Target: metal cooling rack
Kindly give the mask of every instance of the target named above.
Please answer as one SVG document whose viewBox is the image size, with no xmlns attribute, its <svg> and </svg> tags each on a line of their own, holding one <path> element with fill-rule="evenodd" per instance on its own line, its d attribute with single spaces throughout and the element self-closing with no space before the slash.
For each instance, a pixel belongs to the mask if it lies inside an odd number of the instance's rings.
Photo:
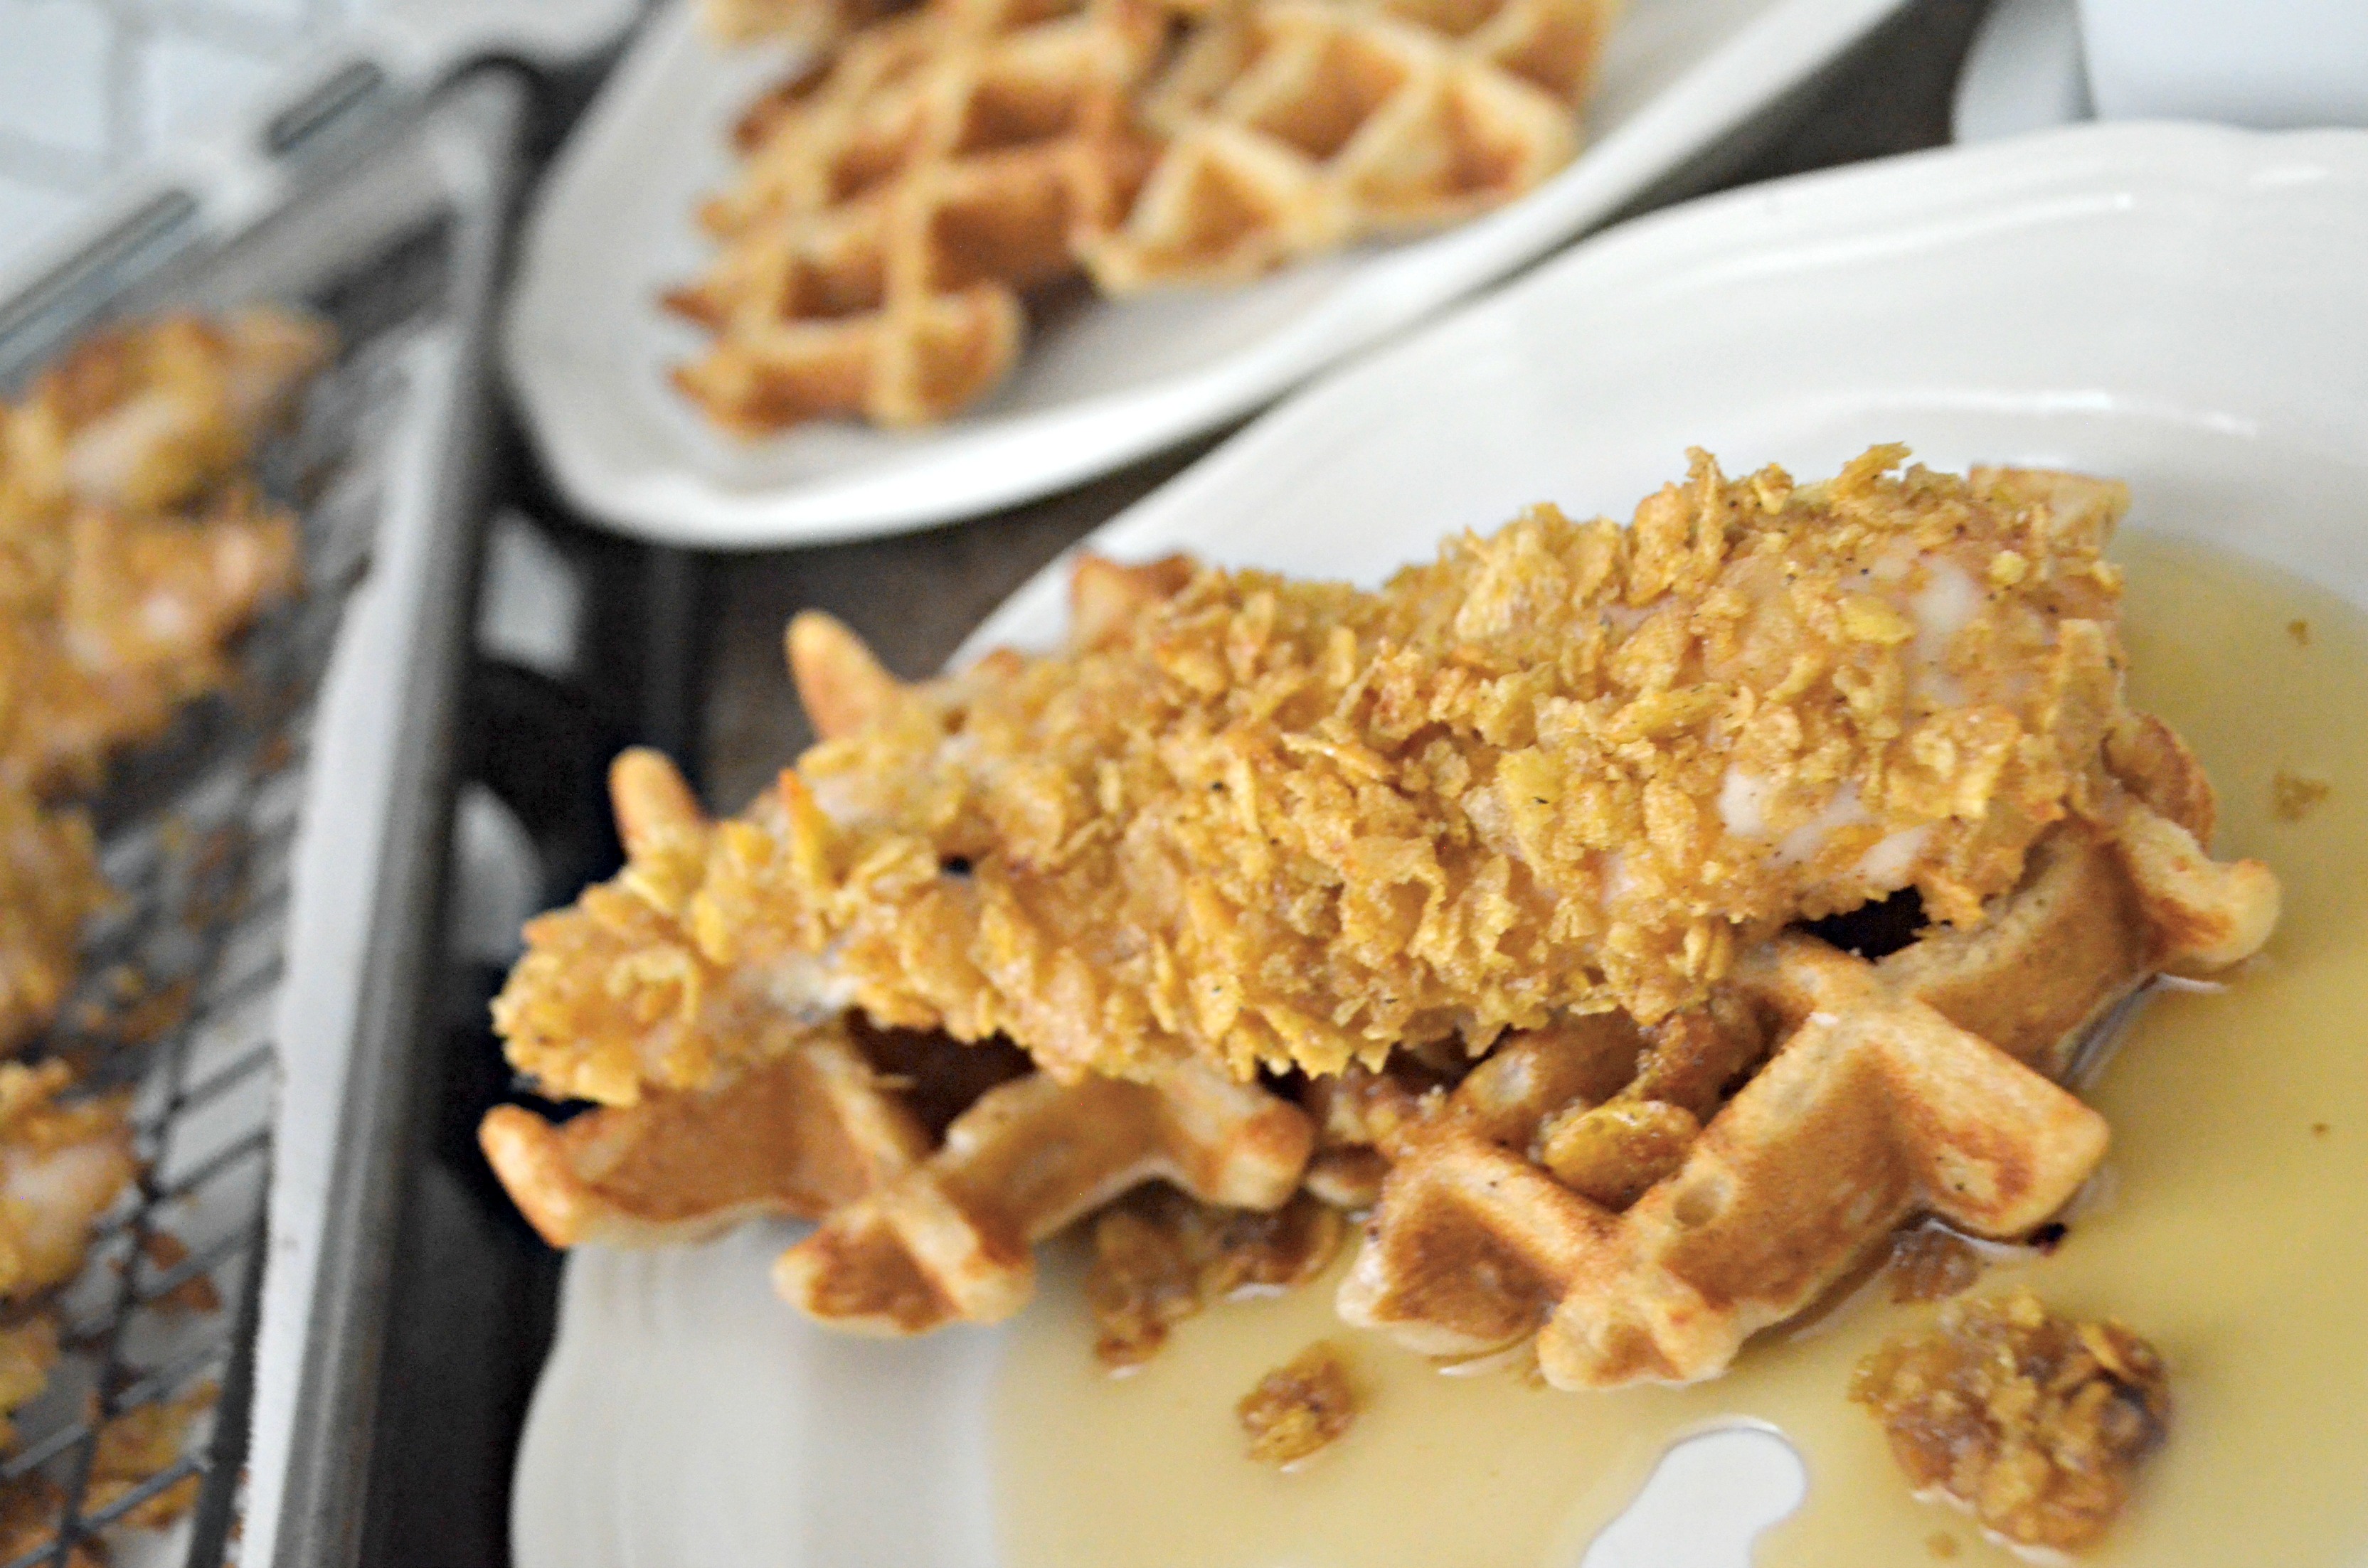
<svg viewBox="0 0 2368 1568">
<path fill-rule="evenodd" d="M 366 459 L 402 398 L 403 312 L 384 309 L 391 297 L 432 298 L 440 253 L 414 246 L 405 267 L 374 276 L 336 322 L 347 342 L 370 316 L 397 316 L 349 353 L 313 391 L 300 436 L 266 458 L 275 498 L 302 506 L 306 591 L 268 616 L 247 640 L 233 687 L 187 715 L 162 744 L 131 760 L 94 812 L 103 825 L 102 864 L 122 902 L 86 940 L 83 987 L 41 1051 L 82 1063 L 93 1093 L 131 1087 L 142 1174 L 133 1201 L 104 1220 L 88 1267 L 64 1298 L 61 1339 L 67 1354 L 48 1394 L 18 1420 L 26 1439 L 0 1470 L 7 1481 L 39 1471 L 60 1489 L 51 1539 L 6 1566 L 67 1562 L 74 1547 L 190 1476 L 232 1480 L 244 1448 L 243 1355 L 250 1346 L 270 1156 L 274 1050 L 268 1017 L 282 968 L 292 847 L 315 697 L 351 589 L 365 574 L 378 512 Z M 208 1380 L 225 1392 L 218 1415 L 174 1464 L 96 1508 L 86 1495 L 99 1427 L 138 1408 L 176 1398 Z M 231 1516 L 229 1484 L 202 1487 L 188 1560 L 219 1559 Z M 222 1301 L 218 1311 L 190 1313 L 167 1301 L 202 1277 Z M 151 1237 L 178 1241 L 187 1256 L 160 1268 Z M 154 1033 L 141 1016 L 157 1008 L 179 1017 Z"/>
<path fill-rule="evenodd" d="M 354 590 L 368 575 L 385 506 L 390 449 L 414 396 L 418 340 L 446 325 L 454 252 L 449 216 L 403 234 L 300 300 L 336 326 L 344 353 L 309 391 L 296 431 L 270 444 L 257 463 L 266 490 L 301 516 L 304 590 L 268 612 L 243 642 L 231 686 L 184 712 L 165 737 L 123 760 L 90 810 L 101 834 L 101 863 L 120 902 L 85 934 L 83 979 L 57 1025 L 28 1055 L 64 1057 L 83 1071 L 74 1094 L 130 1093 L 142 1175 L 134 1193 L 101 1220 L 86 1267 L 56 1301 L 62 1357 L 47 1392 L 16 1415 L 20 1442 L 0 1465 L 0 1482 L 24 1495 L 44 1483 L 54 1507 L 39 1541 L 0 1568 L 85 1562 L 97 1544 L 118 1564 L 217 1563 L 234 1552 L 247 1444 L 279 1076 L 273 1017 L 286 968 L 297 835 L 321 687 Z M 108 1424 L 211 1387 L 215 1403 L 190 1425 L 178 1460 L 130 1486 L 97 1494 L 92 1468 Z M 144 1503 L 194 1483 L 195 1506 L 165 1533 L 121 1528 Z M 210 1310 L 191 1310 L 192 1292 L 212 1297 Z"/>
</svg>

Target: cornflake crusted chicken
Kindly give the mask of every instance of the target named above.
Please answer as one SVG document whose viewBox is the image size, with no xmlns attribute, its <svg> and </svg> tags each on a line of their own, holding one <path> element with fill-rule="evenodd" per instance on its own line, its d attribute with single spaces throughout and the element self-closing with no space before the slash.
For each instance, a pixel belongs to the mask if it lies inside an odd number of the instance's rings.
<svg viewBox="0 0 2368 1568">
<path fill-rule="evenodd" d="M 1882 1420 L 1895 1456 L 1919 1494 L 1941 1495 L 1974 1513 L 1986 1529 L 2017 1547 L 2076 1552 L 2094 1546 L 2128 1502 L 2137 1466 L 2163 1441 L 2170 1415 L 2168 1372 L 2155 1348 L 2119 1323 L 2078 1323 L 2053 1314 L 2027 1290 L 1998 1299 L 1952 1302 L 1942 1310 L 1934 1333 L 1893 1340 L 1864 1359 L 1854 1372 L 1850 1395 Z"/>
<path fill-rule="evenodd" d="M 138 1173 L 125 1099 L 120 1096 L 60 1104 L 74 1074 L 64 1062 L 53 1061 L 32 1066 L 16 1062 L 0 1063 L 0 1299 L 17 1300 L 64 1282 L 79 1272 L 94 1220 L 115 1201 Z"/>
<path fill-rule="evenodd" d="M 295 520 L 263 503 L 242 473 L 257 437 L 284 413 L 331 348 L 323 328 L 288 313 L 258 308 L 216 321 L 179 315 L 115 330 L 87 340 L 41 376 L 25 403 L 0 411 L 0 771 L 41 790 L 94 786 L 110 750 L 161 732 L 176 704 L 221 685 L 228 671 L 222 650 L 265 601 L 293 587 L 298 567 Z"/>
<path fill-rule="evenodd" d="M 52 1018 L 73 985 L 77 972 L 77 943 L 83 923 L 105 905 L 109 895 L 99 871 L 95 839 L 86 818 L 77 812 L 46 810 L 26 791 L 0 778 L 0 1047 L 14 1045 Z"/>
<path fill-rule="evenodd" d="M 1741 949 L 1782 926 L 1914 886 L 1933 920 L 1966 925 L 2017 882 L 2034 838 L 2070 813 L 2111 826 L 2132 808 L 2101 760 L 2122 709 L 2117 572 L 2099 552 L 2126 502 L 2119 484 L 2018 470 L 1933 474 L 1884 446 L 1823 483 L 1797 484 L 1775 468 L 1733 482 L 1698 453 L 1689 477 L 1643 502 L 1630 528 L 1536 508 L 1492 537 L 1463 536 L 1378 592 L 1177 564 L 1080 572 L 1081 610 L 1113 579 L 1134 596 L 1121 614 L 1102 607 L 1057 656 L 996 655 L 946 680 L 900 687 L 835 623 L 802 619 L 791 640 L 807 704 L 838 709 L 826 734 L 747 820 L 651 837 L 617 881 L 529 927 L 529 949 L 495 1010 L 516 1063 L 553 1093 L 618 1102 L 711 1076 L 753 1006 L 823 1012 L 855 1004 L 883 1023 L 1019 1040 L 1053 1074 L 1142 1074 L 1180 1056 L 1321 1074 L 1457 1035 L 1475 1052 L 1505 1030 L 1616 1006 L 1648 1023 L 1702 1002 Z"/>
<path fill-rule="evenodd" d="M 12 1046 L 49 1021 L 73 983 L 80 926 L 107 900 L 88 826 L 77 813 L 52 808 L 44 798 L 97 786 L 113 752 L 162 733 L 180 703 L 222 686 L 229 675 L 228 647 L 267 601 L 291 589 L 299 571 L 295 520 L 264 504 L 241 472 L 259 434 L 284 412 L 331 347 L 323 328 L 286 313 L 259 308 L 214 321 L 178 315 L 97 334 L 44 372 L 22 403 L 0 407 L 0 1047 Z"/>
</svg>

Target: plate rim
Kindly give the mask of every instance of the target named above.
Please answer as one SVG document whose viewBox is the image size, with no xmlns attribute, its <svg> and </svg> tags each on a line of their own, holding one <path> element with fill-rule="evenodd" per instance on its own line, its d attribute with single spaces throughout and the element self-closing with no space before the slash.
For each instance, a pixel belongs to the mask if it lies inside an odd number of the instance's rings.
<svg viewBox="0 0 2368 1568">
<path fill-rule="evenodd" d="M 1315 421 L 1331 405 L 1464 337 L 1479 335 L 1540 297 L 1651 269 L 1669 271 L 1731 251 L 1738 262 L 1774 266 L 1789 244 L 1783 237 L 1818 216 L 1847 215 L 1856 229 L 1822 237 L 1821 244 L 1863 241 L 1932 222 L 1927 209 L 1949 198 L 1949 184 L 1987 183 L 1982 201 L 2003 208 L 2065 183 L 2128 183 L 2140 174 L 2233 191 L 2296 152 L 2346 166 L 2368 188 L 2368 129 L 2263 131 L 2196 122 L 2082 121 L 1995 142 L 1946 145 L 1738 187 L 1638 217 L 1585 240 L 1497 289 L 1468 301 L 1376 349 L 1312 378 L 1178 472 L 1064 550 L 989 611 L 948 658 L 946 668 L 961 668 L 997 646 L 1042 647 L 1048 612 L 1057 611 L 1075 557 L 1087 551 L 1129 547 L 1187 517 Z"/>
</svg>

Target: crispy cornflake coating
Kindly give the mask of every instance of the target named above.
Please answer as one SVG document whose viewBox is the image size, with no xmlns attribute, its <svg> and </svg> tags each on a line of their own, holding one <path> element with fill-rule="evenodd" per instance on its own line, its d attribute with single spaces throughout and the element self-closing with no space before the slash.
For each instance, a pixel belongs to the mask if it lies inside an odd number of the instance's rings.
<svg viewBox="0 0 2368 1568">
<path fill-rule="evenodd" d="M 80 1270 L 93 1221 L 114 1202 L 138 1172 L 125 1098 L 121 1095 L 61 1104 L 74 1074 L 63 1062 L 52 1061 L 35 1065 L 0 1062 L 0 1299 L 17 1300 L 71 1279 Z"/>
<path fill-rule="evenodd" d="M 1827 483 L 1797 485 L 1777 469 L 1728 482 L 1708 460 L 1639 506 L 1631 529 L 1536 509 L 1490 538 L 1464 535 L 1377 593 L 1244 571 L 1204 571 L 1095 625 L 1058 657 L 994 656 L 946 680 L 874 692 L 858 643 L 833 685 L 865 699 L 868 721 L 809 752 L 754 820 L 652 836 L 621 878 L 534 926 L 497 1014 L 518 1064 L 562 1095 L 630 1100 L 640 1084 L 703 1079 L 749 1000 L 823 1011 L 857 1004 L 885 1023 L 1019 1040 L 1053 1073 L 1144 1073 L 1178 1055 L 1324 1073 L 1457 1034 L 1476 1051 L 1505 1030 L 1616 1006 L 1651 1022 L 1702 1001 L 1739 950 L 1782 925 L 1914 886 L 1934 918 L 1962 925 L 2017 881 L 2029 844 L 2060 816 L 2111 808 L 2100 745 L 2122 711 L 2118 573 L 2100 555 L 2125 490 L 2055 473 L 1899 472 L 1900 448 L 1876 448 Z"/>
<path fill-rule="evenodd" d="M 1221 1209 L 1161 1185 L 1142 1189 L 1102 1210 L 1092 1223 L 1093 1259 L 1084 1291 L 1099 1330 L 1094 1354 L 1107 1367 L 1121 1371 L 1143 1364 L 1165 1346 L 1173 1324 L 1197 1313 L 1212 1300 L 1291 1290 L 1317 1278 L 1337 1256 L 1347 1228 L 1338 1211 L 1304 1192 L 1274 1212 Z"/>
<path fill-rule="evenodd" d="M 221 686 L 227 674 L 225 647 L 264 603 L 292 589 L 299 563 L 294 519 L 264 504 L 241 473 L 258 436 L 281 415 L 329 348 L 321 328 L 283 312 L 256 309 L 215 321 L 180 315 L 113 330 L 88 340 L 41 376 L 26 402 L 0 412 L 0 772 L 45 791 L 94 786 L 110 752 L 161 732 L 177 704 Z"/>
<path fill-rule="evenodd" d="M 112 754 L 163 733 L 179 706 L 228 680 L 231 646 L 264 605 L 293 589 L 299 571 L 295 519 L 266 504 L 241 472 L 259 435 L 286 410 L 330 347 L 322 328 L 284 312 L 257 309 L 214 320 L 176 315 L 97 334 L 41 375 L 23 403 L 0 408 L 0 1048 L 14 1044 L 49 1021 L 73 983 L 78 931 L 106 899 L 86 824 L 44 799 L 97 786 Z"/>
<path fill-rule="evenodd" d="M 14 1412 L 41 1394 L 59 1357 L 57 1325 L 45 1315 L 0 1327 L 0 1452 L 13 1449 L 18 1438 L 12 1421 Z"/>
<path fill-rule="evenodd" d="M 2171 1412 L 2168 1372 L 2155 1347 L 2119 1323 L 2081 1323 L 2052 1313 L 2027 1290 L 1999 1299 L 1955 1301 L 1943 1308 L 1934 1332 L 1894 1339 L 1860 1363 L 1849 1393 L 1881 1419 L 1895 1456 L 1918 1494 L 1938 1494 L 1973 1511 L 1986 1529 L 2020 1547 L 2077 1552 L 2095 1546 L 2128 1502 L 2138 1466 L 2165 1438 Z"/>
<path fill-rule="evenodd" d="M 215 318 L 178 313 L 134 323 L 93 335 L 40 374 L 27 400 L 10 410 L 0 449 L 0 516 L 22 517 L 74 505 L 104 505 L 132 512 L 156 513 L 184 507 L 227 482 L 247 462 L 259 435 L 285 415 L 303 383 L 328 360 L 334 343 L 325 328 L 310 319 L 269 307 L 255 307 Z"/>
<path fill-rule="evenodd" d="M 115 1417 L 100 1429 L 93 1459 L 85 1509 L 94 1512 L 108 1507 L 181 1460 L 191 1426 L 218 1402 L 219 1387 L 206 1380 L 172 1400 L 138 1406 Z M 162 1529 L 194 1507 L 201 1484 L 200 1477 L 191 1473 L 129 1508 L 120 1522 L 137 1528 Z"/>
<path fill-rule="evenodd" d="M 1875 448 L 1827 483 L 1795 484 L 1777 469 L 1728 482 L 1707 458 L 1638 508 L 1632 528 L 1536 508 L 1492 537 L 1462 536 L 1377 592 L 1206 569 L 1050 658 L 996 655 L 950 679 L 866 695 L 868 722 L 811 750 L 754 819 L 652 837 L 620 880 L 538 923 L 496 1014 L 518 1064 L 560 1094 L 629 1100 L 639 1083 L 697 1080 L 733 1045 L 736 1006 L 862 1006 L 884 1023 L 1019 1040 L 1053 1074 L 1143 1073 L 1180 1055 L 1328 1074 L 1403 1045 L 1460 1036 L 1470 1049 L 1565 1014 L 1621 1007 L 1649 1022 L 1702 1002 L 1740 949 L 1780 926 L 1913 885 L 1935 920 L 1968 924 L 2019 879 L 2028 847 L 2052 822 L 2111 806 L 2101 744 L 2123 713 L 2117 572 L 2099 552 L 2126 501 L 2121 486 L 2060 475 L 1978 470 L 1970 480 L 1900 467 L 1902 449 Z M 835 684 L 869 693 L 858 644 Z"/>
<path fill-rule="evenodd" d="M 0 1048 L 16 1044 L 53 1017 L 74 983 L 77 971 L 76 947 L 83 922 L 107 903 L 109 894 L 99 874 L 95 840 L 87 820 L 79 812 L 46 810 L 23 790 L 0 779 Z"/>
<path fill-rule="evenodd" d="M 1300 1463 L 1346 1435 L 1360 1408 L 1357 1392 L 1339 1352 L 1327 1342 L 1317 1341 L 1289 1362 L 1269 1371 L 1237 1404 L 1236 1414 L 1247 1439 L 1247 1455 L 1254 1461 L 1286 1469 Z"/>
</svg>

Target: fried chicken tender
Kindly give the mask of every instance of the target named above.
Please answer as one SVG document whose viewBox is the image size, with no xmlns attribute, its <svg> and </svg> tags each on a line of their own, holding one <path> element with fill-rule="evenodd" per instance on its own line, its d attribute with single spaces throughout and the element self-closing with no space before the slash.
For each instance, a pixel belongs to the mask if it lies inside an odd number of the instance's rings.
<svg viewBox="0 0 2368 1568">
<path fill-rule="evenodd" d="M 1797 484 L 1778 468 L 1729 481 L 1705 454 L 1620 526 L 1535 507 L 1493 536 L 1463 535 L 1375 593 L 1248 571 L 1090 568 L 1080 574 L 1073 644 L 1051 657 L 998 654 L 939 681 L 898 687 L 837 624 L 804 617 L 791 633 L 792 665 L 826 734 L 747 820 L 649 833 L 619 880 L 529 926 L 529 949 L 495 1008 L 515 1062 L 555 1093 L 630 1103 L 642 1083 L 694 1083 L 731 1053 L 751 1004 L 819 1014 L 855 1005 L 883 1024 L 1018 1040 L 1053 1074 L 1145 1074 L 1179 1057 L 1327 1075 L 1405 1046 L 1458 1038 L 1476 1054 L 1504 1031 L 1616 1007 L 1648 1024 L 1702 1003 L 1741 951 L 1782 926 L 1915 887 L 1934 921 L 1965 926 L 2020 880 L 2029 847 L 2052 823 L 2079 815 L 2167 862 L 2205 865 L 2191 835 L 2128 797 L 2105 765 L 2107 738 L 2138 722 L 2122 705 L 2118 572 L 2100 552 L 2127 500 L 2118 483 L 2019 470 L 1937 474 L 1881 446 L 1825 483 Z M 649 757 L 627 768 L 655 796 L 681 789 Z"/>
<path fill-rule="evenodd" d="M 259 436 L 285 416 L 303 384 L 327 362 L 334 346 L 327 329 L 309 318 L 269 307 L 252 307 L 214 318 L 181 313 L 131 324 L 89 336 L 40 375 L 27 401 L 12 409 L 0 438 L 0 516 L 40 516 L 78 503 L 154 513 L 185 506 L 222 484 L 245 464 Z"/>
<path fill-rule="evenodd" d="M 0 1453 L 14 1449 L 18 1437 L 12 1419 L 16 1412 L 43 1392 L 60 1356 L 56 1323 L 47 1316 L 38 1315 L 0 1327 Z"/>
<path fill-rule="evenodd" d="M 0 1300 L 15 1301 L 63 1283 L 79 1272 L 95 1219 L 111 1206 L 136 1176 L 138 1168 L 125 1098 L 117 1096 L 63 1104 L 60 1097 L 74 1078 L 70 1067 L 52 1060 L 37 1065 L 0 1062 Z"/>
<path fill-rule="evenodd" d="M 97 335 L 43 374 L 22 403 L 0 408 L 0 1050 L 47 1024 L 74 982 L 79 929 L 107 898 L 87 823 L 43 799 L 95 787 L 116 751 L 162 733 L 180 704 L 227 681 L 230 646 L 265 604 L 294 588 L 300 561 L 295 519 L 266 505 L 238 470 L 329 348 L 324 329 L 285 312 L 256 309 L 213 322 L 181 315 Z"/>
<path fill-rule="evenodd" d="M 0 415 L 0 772 L 43 792 L 92 788 L 112 751 L 161 733 L 178 704 L 220 686 L 228 675 L 225 648 L 265 603 L 291 590 L 298 572 L 295 520 L 266 504 L 239 472 L 258 436 L 280 415 L 328 350 L 323 329 L 283 312 L 255 309 L 218 322 L 176 316 L 97 335 L 40 377 L 28 401 Z"/>
<path fill-rule="evenodd" d="M 53 1017 L 74 983 L 77 972 L 76 944 L 84 921 L 103 907 L 110 896 L 98 870 L 95 841 L 88 821 L 79 812 L 46 810 L 23 790 L 0 779 L 0 1049 L 18 1043 Z"/>
</svg>

